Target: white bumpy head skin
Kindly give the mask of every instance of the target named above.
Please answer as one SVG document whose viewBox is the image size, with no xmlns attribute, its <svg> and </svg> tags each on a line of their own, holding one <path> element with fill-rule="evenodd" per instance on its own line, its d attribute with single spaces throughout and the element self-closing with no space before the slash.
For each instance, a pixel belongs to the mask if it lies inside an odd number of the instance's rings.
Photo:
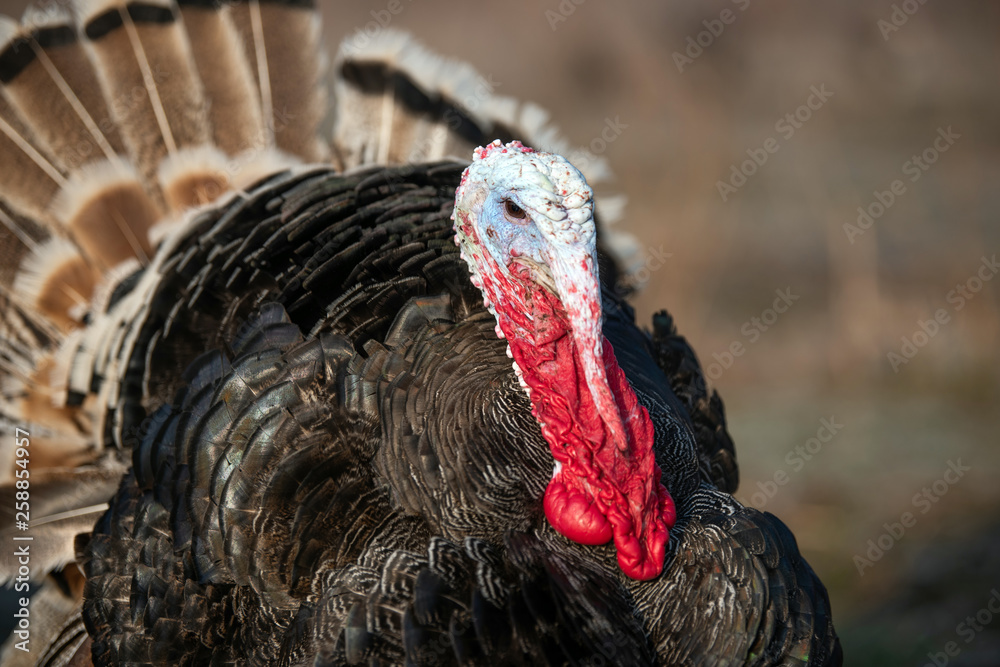
<svg viewBox="0 0 1000 667">
<path fill-rule="evenodd" d="M 547 267 L 539 282 L 555 292 L 551 272 L 553 264 L 571 256 L 592 259 L 596 278 L 596 232 L 593 217 L 593 193 L 582 174 L 562 156 L 535 151 L 515 141 L 505 145 L 498 140 L 487 146 L 475 150 L 473 162 L 465 172 L 456 194 L 456 222 L 457 240 L 468 262 L 487 252 L 500 270 L 505 272 L 513 260 L 517 259 L 535 270 Z M 458 216 L 463 215 L 475 228 L 475 238 L 463 232 Z M 469 262 L 474 278 L 485 268 L 482 262 Z"/>
<path fill-rule="evenodd" d="M 570 322 L 575 345 L 580 354 L 589 388 L 606 422 L 616 437 L 625 439 L 619 415 L 609 389 L 602 360 L 603 325 L 596 245 L 593 192 L 580 172 L 562 156 L 535 151 L 515 141 L 504 145 L 498 140 L 475 151 L 473 163 L 466 170 L 456 194 L 455 220 L 456 240 L 472 275 L 472 282 L 483 291 L 485 305 L 497 316 L 497 307 L 525 307 L 507 287 L 513 281 L 510 269 L 515 262 L 529 267 L 533 282 L 558 295 Z M 498 335 L 512 336 L 498 326 Z"/>
</svg>

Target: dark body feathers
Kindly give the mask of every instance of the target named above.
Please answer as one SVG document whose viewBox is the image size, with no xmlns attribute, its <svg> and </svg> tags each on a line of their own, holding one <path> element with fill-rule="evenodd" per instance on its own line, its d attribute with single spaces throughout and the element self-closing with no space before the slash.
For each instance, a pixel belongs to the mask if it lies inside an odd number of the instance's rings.
<svg viewBox="0 0 1000 667">
<path fill-rule="evenodd" d="M 147 309 L 124 384 L 142 391 L 123 391 L 114 438 L 132 443 L 133 468 L 83 551 L 87 576 L 84 615 L 97 662 L 148 664 L 806 664 L 840 664 L 826 593 L 798 552 L 792 535 L 774 516 L 742 507 L 726 493 L 736 484 L 735 460 L 717 396 L 708 397 L 694 356 L 664 314 L 657 316 L 652 337 L 636 329 L 629 307 L 606 296 L 606 333 L 656 428 L 656 457 L 679 510 L 663 575 L 650 583 L 630 580 L 619 573 L 612 547 L 581 547 L 556 534 L 545 521 L 539 501 L 552 469 L 551 457 L 499 340 L 453 244 L 449 215 L 461 166 L 442 164 L 337 175 L 326 170 L 276 176 L 227 206 L 201 215 L 176 246 Z"/>
</svg>

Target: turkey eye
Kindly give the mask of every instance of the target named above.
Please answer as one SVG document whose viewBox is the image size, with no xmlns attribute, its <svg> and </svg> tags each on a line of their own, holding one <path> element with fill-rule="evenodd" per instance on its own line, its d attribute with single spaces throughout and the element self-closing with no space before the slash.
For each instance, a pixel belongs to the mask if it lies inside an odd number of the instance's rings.
<svg viewBox="0 0 1000 667">
<path fill-rule="evenodd" d="M 504 202 L 504 211 L 508 218 L 519 220 L 523 220 L 527 218 L 527 214 L 525 210 L 520 207 L 510 199 L 506 199 Z"/>
</svg>

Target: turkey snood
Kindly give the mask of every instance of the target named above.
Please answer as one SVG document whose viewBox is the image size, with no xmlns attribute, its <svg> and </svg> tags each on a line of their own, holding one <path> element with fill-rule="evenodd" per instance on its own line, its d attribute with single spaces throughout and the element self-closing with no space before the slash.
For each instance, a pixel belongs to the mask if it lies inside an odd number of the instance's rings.
<svg viewBox="0 0 1000 667">
<path fill-rule="evenodd" d="M 515 141 L 505 145 L 498 140 L 475 151 L 474 161 L 463 174 L 453 215 L 456 241 L 489 310 L 497 319 L 496 335 L 507 340 L 513 366 L 556 462 L 544 498 L 545 513 L 552 526 L 569 539 L 592 546 L 614 540 L 619 564 L 627 576 L 643 580 L 657 577 L 662 569 L 666 543 L 677 512 L 664 485 L 652 451 L 653 426 L 645 408 L 640 405 L 603 332 L 592 191 L 578 170 L 561 156 L 538 152 Z"/>
</svg>

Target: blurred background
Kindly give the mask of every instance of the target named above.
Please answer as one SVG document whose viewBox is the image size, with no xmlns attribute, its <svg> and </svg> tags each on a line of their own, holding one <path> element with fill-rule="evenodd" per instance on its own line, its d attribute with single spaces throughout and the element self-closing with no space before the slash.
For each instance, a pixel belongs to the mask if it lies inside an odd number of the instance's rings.
<svg viewBox="0 0 1000 667">
<path fill-rule="evenodd" d="M 1000 353 L 1000 264 L 1000 4 L 984 0 L 943 3 L 924 0 L 825 3 L 784 0 L 639 1 L 557 0 L 453 3 L 442 0 L 375 0 L 348 4 L 322 1 L 331 57 L 339 40 L 382 25 L 409 31 L 440 54 L 468 61 L 502 94 L 540 103 L 582 155 L 604 158 L 617 176 L 611 188 L 629 199 L 619 229 L 634 235 L 645 254 L 635 276 L 645 284 L 635 299 L 641 322 L 665 306 L 693 345 L 725 404 L 741 467 L 741 501 L 781 516 L 829 590 L 848 665 L 1000 665 L 1000 607 Z M 26 2 L 3 0 L 0 10 L 18 17 Z"/>
</svg>

